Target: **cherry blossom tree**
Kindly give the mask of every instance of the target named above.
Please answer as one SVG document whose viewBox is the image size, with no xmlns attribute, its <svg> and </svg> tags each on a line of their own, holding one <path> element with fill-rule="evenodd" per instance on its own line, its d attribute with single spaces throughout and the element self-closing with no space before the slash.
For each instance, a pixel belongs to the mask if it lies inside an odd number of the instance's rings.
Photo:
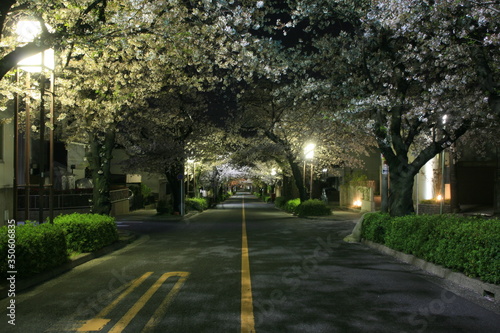
<svg viewBox="0 0 500 333">
<path fill-rule="evenodd" d="M 185 155 L 183 151 L 194 128 L 192 110 L 203 108 L 203 103 L 193 106 L 198 100 L 198 92 L 210 90 L 217 86 L 227 87 L 228 83 L 228 73 L 241 80 L 244 66 L 235 66 L 248 57 L 242 48 L 247 44 L 245 30 L 245 13 L 240 6 L 225 7 L 207 2 L 193 6 L 182 1 L 168 1 L 151 3 L 147 1 L 132 1 L 126 5 L 117 3 L 116 11 L 111 11 L 109 2 L 106 20 L 109 24 L 85 40 L 67 49 L 66 58 L 64 96 L 61 100 L 69 116 L 66 131 L 79 139 L 89 143 L 88 158 L 94 181 L 94 210 L 104 213 L 109 212 L 109 166 L 117 135 L 123 138 L 127 136 L 133 147 L 137 148 L 144 163 L 152 158 L 163 162 L 162 171 L 173 188 L 175 208 L 179 204 L 178 189 L 183 182 L 177 176 L 183 173 Z M 196 122 L 201 122 L 203 113 L 196 111 Z M 152 101 L 161 101 L 160 106 L 151 106 Z M 146 135 L 132 137 L 138 131 Z M 156 138 L 164 141 L 158 147 Z M 153 144 L 144 141 L 149 137 Z"/>
<path fill-rule="evenodd" d="M 19 92 L 12 83 L 13 70 L 20 61 L 53 47 L 58 51 L 72 45 L 78 40 L 93 34 L 96 28 L 104 23 L 109 1 L 103 0 L 82 1 L 50 0 L 5 0 L 0 3 L 0 38 L 1 42 L 0 55 L 0 108 L 4 110 L 6 102 L 12 98 L 12 92 Z M 40 32 L 34 36 L 32 41 L 20 44 L 16 31 L 17 22 L 23 20 L 34 20 L 40 23 Z"/>
<path fill-rule="evenodd" d="M 167 74 L 164 67 L 169 66 L 170 75 L 175 75 L 175 63 L 180 58 L 177 50 L 165 49 L 165 43 L 171 42 L 182 48 L 178 32 L 173 26 L 169 31 L 170 35 L 165 37 L 165 24 L 155 25 L 174 13 L 167 11 L 168 7 L 158 7 L 146 1 L 142 2 L 136 1 L 126 5 L 117 3 L 114 12 L 109 6 L 106 18 L 109 25 L 69 48 L 62 55 L 66 60 L 60 80 L 60 101 L 63 106 L 58 119 L 64 119 L 66 140 L 80 142 L 88 144 L 87 157 L 94 185 L 93 212 L 108 214 L 111 208 L 109 192 L 110 186 L 110 168 L 113 151 L 121 124 L 134 115 L 131 112 L 147 106 L 147 99 L 160 91 L 164 84 Z"/>
<path fill-rule="evenodd" d="M 313 80 L 298 78 L 288 84 L 266 82 L 247 90 L 242 96 L 241 107 L 244 112 L 241 121 L 242 131 L 249 131 L 254 133 L 254 144 L 250 145 L 250 149 L 258 152 L 259 159 L 264 161 L 271 157 L 280 164 L 286 166 L 285 170 L 290 170 L 302 201 L 308 198 L 303 180 L 304 178 L 302 165 L 305 161 L 304 150 L 305 146 L 311 143 L 315 144 L 314 161 L 317 170 L 336 165 L 359 166 L 360 162 L 359 158 L 371 144 L 368 137 L 348 124 L 329 117 L 325 117 L 330 106 L 330 100 L 320 100 L 318 92 L 321 88 L 315 86 L 317 82 Z M 267 144 L 271 147 L 264 148 Z"/>
<path fill-rule="evenodd" d="M 339 8 L 340 2 L 334 2 L 328 9 L 311 6 L 308 1 L 297 1 L 291 26 L 306 19 L 314 26 L 325 27 L 314 34 L 313 41 L 315 62 L 313 68 L 317 71 L 319 80 L 325 81 L 335 87 L 332 96 L 339 101 L 336 108 L 332 109 L 332 116 L 363 120 L 363 129 L 371 132 L 390 168 L 390 181 L 389 210 L 392 215 L 403 215 L 413 212 L 413 178 L 424 164 L 473 128 L 480 128 L 498 117 L 499 51 L 499 1 L 489 1 L 413 0 L 409 1 L 381 0 L 368 2 L 366 7 L 355 7 L 356 2 L 345 2 L 353 5 Z M 328 33 L 324 22 L 335 22 L 343 22 L 332 31 Z"/>
</svg>

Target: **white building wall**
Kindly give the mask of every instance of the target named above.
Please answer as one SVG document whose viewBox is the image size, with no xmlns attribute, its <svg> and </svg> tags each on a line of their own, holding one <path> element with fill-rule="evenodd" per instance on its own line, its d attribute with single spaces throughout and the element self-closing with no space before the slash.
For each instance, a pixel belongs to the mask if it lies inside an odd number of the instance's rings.
<svg viewBox="0 0 500 333">
<path fill-rule="evenodd" d="M 2 156 L 0 156 L 0 226 L 6 224 L 7 220 L 13 218 L 13 189 L 14 167 L 13 159 L 14 157 L 14 128 L 12 121 L 8 121 L 1 126 L 3 127 L 2 134 L 2 138 L 0 142 L 2 146 Z M 5 119 L 0 119 L 0 122 L 5 122 Z"/>
<path fill-rule="evenodd" d="M 437 166 L 437 159 L 433 158 L 424 165 L 421 169 L 418 175 L 418 191 L 419 195 L 417 199 L 419 203 L 419 201 L 423 200 L 427 200 L 435 198 L 437 194 L 434 191 L 434 170 Z"/>
</svg>

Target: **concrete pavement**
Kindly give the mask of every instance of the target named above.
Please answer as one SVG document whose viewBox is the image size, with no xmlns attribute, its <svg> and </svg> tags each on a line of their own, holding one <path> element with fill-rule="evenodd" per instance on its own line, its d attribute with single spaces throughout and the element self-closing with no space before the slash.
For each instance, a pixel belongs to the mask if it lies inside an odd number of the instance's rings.
<svg viewBox="0 0 500 333">
<path fill-rule="evenodd" d="M 371 322 L 381 326 L 381 321 L 399 321 L 398 327 L 426 328 L 434 320 L 445 318 L 449 321 L 451 315 L 448 311 L 479 313 L 477 308 L 463 309 L 455 294 L 495 313 L 500 313 L 492 302 L 465 289 L 406 265 L 396 264 L 371 250 L 364 245 L 342 243 L 341 238 L 351 231 L 359 216 L 357 212 L 339 211 L 328 217 L 302 219 L 278 212 L 271 205 L 252 203 L 247 206 L 249 243 L 256 319 L 260 331 L 273 331 L 277 327 L 292 327 L 291 331 L 332 332 L 327 327 L 333 323 L 341 328 L 356 327 L 355 319 L 364 327 Z M 140 211 L 116 218 L 120 230 L 145 235 L 155 250 L 144 248 L 142 256 L 135 251 L 139 248 L 134 245 L 134 252 L 123 248 L 120 255 L 106 256 L 124 262 L 142 262 L 158 269 L 158 263 L 181 265 L 182 269 L 192 272 L 191 282 L 198 276 L 203 281 L 221 287 L 225 284 L 219 279 L 236 275 L 238 267 L 222 266 L 206 280 L 206 273 L 199 275 L 195 272 L 201 264 L 194 261 L 198 256 L 204 266 L 200 273 L 212 271 L 219 258 L 233 262 L 236 256 L 239 226 L 224 218 L 222 225 L 218 222 L 222 216 L 238 217 L 239 205 L 233 200 L 214 210 L 181 219 L 177 216 L 158 216 L 155 211 Z M 418 291 L 425 279 L 437 287 Z M 416 296 L 423 303 L 422 308 L 415 305 L 409 306 Z M 97 273 L 84 273 L 87 279 L 106 273 L 102 270 Z M 72 285 L 70 277 L 77 278 L 76 273 L 67 275 L 67 285 Z M 398 311 L 403 311 L 404 321 L 394 316 Z M 186 304 L 182 311 L 192 311 L 192 305 Z M 159 262 L 144 256 L 159 257 Z M 397 310 L 397 304 L 404 305 L 403 310 Z M 154 251 L 167 251 L 160 256 Z M 228 281 L 231 285 L 235 284 L 232 278 Z M 220 303 L 220 311 L 225 311 Z M 170 253 L 170 247 L 176 251 Z M 384 306 L 379 310 L 373 308 Z M 182 256 L 177 259 L 176 253 Z M 179 319 L 188 316 L 184 314 Z"/>
</svg>

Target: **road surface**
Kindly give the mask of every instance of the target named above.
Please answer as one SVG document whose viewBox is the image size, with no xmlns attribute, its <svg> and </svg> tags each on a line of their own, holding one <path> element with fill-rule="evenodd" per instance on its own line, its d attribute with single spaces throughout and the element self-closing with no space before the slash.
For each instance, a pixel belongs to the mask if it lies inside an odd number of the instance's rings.
<svg viewBox="0 0 500 333">
<path fill-rule="evenodd" d="M 329 219 L 301 219 L 277 210 L 273 205 L 260 202 L 251 195 L 238 194 L 216 208 L 182 221 L 165 220 L 160 217 L 122 219 L 118 224 L 120 228 L 136 232 L 141 236 L 131 245 L 82 265 L 46 283 L 16 294 L 15 326 L 9 325 L 5 315 L 0 326 L 1 332 L 270 332 L 500 332 L 500 314 L 480 306 L 426 273 L 381 254 L 361 244 L 349 244 L 342 241 L 355 225 L 348 215 L 334 215 Z M 3 310 L 9 305 L 9 299 L 2 299 L 0 303 Z"/>
</svg>

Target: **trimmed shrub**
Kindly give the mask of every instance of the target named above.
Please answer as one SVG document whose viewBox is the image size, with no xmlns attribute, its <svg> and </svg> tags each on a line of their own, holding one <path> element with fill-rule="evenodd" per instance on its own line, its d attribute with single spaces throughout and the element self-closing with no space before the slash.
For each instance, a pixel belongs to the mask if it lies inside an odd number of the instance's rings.
<svg viewBox="0 0 500 333">
<path fill-rule="evenodd" d="M 287 203 L 287 199 L 284 197 L 277 197 L 274 202 L 276 207 L 280 209 L 284 209 L 285 204 Z"/>
<path fill-rule="evenodd" d="M 202 211 L 208 209 L 208 201 L 204 198 L 187 198 L 185 202 L 187 207 L 190 209 L 196 210 L 201 212 Z"/>
<path fill-rule="evenodd" d="M 68 259 L 68 254 L 64 231 L 59 227 L 52 224 L 43 224 L 39 225 L 33 224 L 15 226 L 15 267 L 18 277 L 23 278 L 37 274 L 66 263 Z M 0 227 L 0 270 L 2 278 L 7 277 L 9 248 L 8 245 L 8 226 Z"/>
<path fill-rule="evenodd" d="M 409 215 L 390 220 L 390 228 L 386 227 L 385 237 L 384 241 L 387 246 L 399 251 L 417 256 L 424 259 L 428 259 L 428 256 L 437 245 L 439 238 L 438 229 L 440 225 L 444 225 L 445 221 L 449 218 L 444 215 Z"/>
<path fill-rule="evenodd" d="M 386 232 L 390 229 L 391 219 L 388 214 L 373 213 L 369 213 L 364 216 L 362 227 L 362 237 L 368 240 L 379 243 L 385 244 L 385 238 Z"/>
<path fill-rule="evenodd" d="M 233 195 L 232 192 L 227 192 L 223 194 L 222 197 L 222 201 L 224 201 L 228 199 Z"/>
<path fill-rule="evenodd" d="M 322 216 L 331 215 L 331 210 L 323 201 L 316 199 L 311 199 L 302 203 L 296 208 L 296 212 L 298 216 Z"/>
<path fill-rule="evenodd" d="M 75 214 L 62 215 L 54 219 L 54 224 L 61 227 L 64 230 L 66 237 L 67 246 L 69 250 L 77 252 L 94 252 L 118 240 L 118 233 L 114 218 L 106 215 L 92 214 L 83 214 L 73 213 Z"/>
<path fill-rule="evenodd" d="M 414 255 L 425 260 L 463 273 L 469 276 L 479 278 L 488 283 L 500 284 L 500 220 L 494 219 L 484 219 L 473 217 L 461 217 L 453 215 L 423 215 L 419 216 L 413 215 L 395 218 L 391 218 L 386 214 L 372 213 L 365 216 L 362 227 L 362 237 L 380 243 L 399 251 Z"/>
<path fill-rule="evenodd" d="M 157 208 L 156 209 L 158 214 L 171 214 L 173 213 L 172 206 L 168 204 L 166 200 L 159 200 L 157 204 Z"/>
<path fill-rule="evenodd" d="M 296 214 L 296 210 L 297 208 L 300 204 L 300 199 L 298 198 L 296 199 L 294 199 L 288 200 L 284 206 L 284 210 L 287 212 L 291 213 Z"/>
</svg>

